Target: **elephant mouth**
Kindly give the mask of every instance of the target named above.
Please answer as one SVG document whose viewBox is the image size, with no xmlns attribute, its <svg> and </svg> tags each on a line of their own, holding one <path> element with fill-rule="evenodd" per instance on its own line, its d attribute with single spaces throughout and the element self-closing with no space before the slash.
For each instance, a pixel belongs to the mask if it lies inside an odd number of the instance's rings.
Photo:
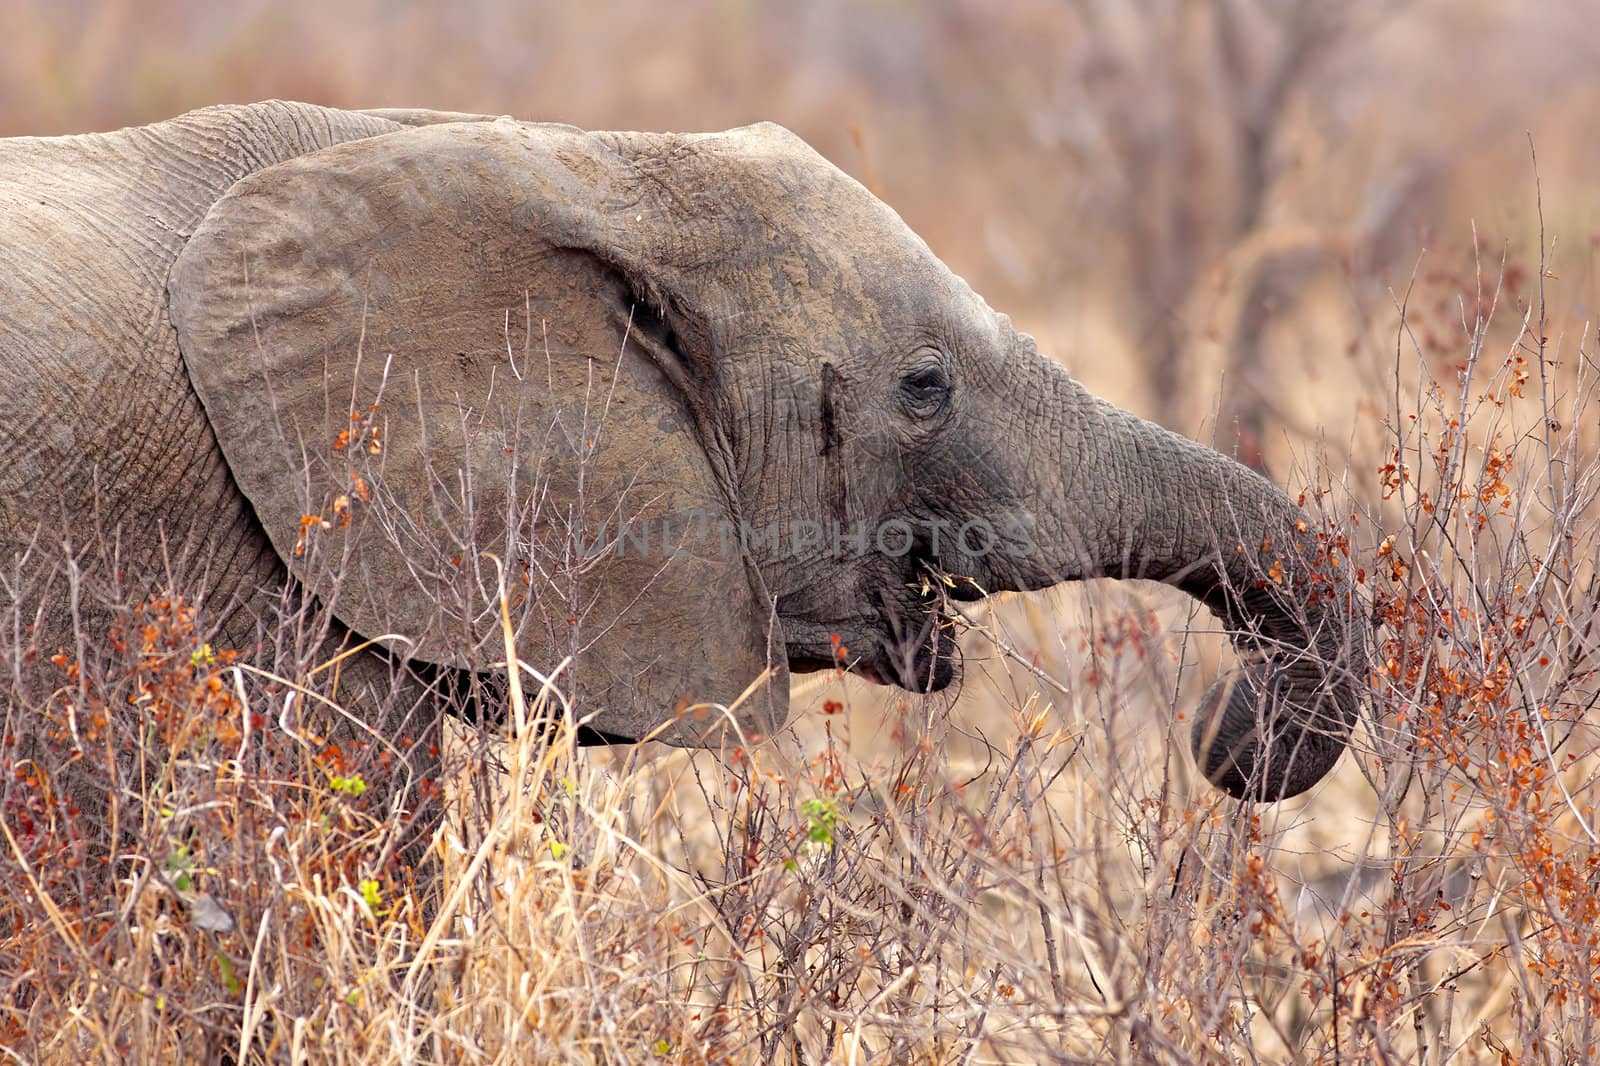
<svg viewBox="0 0 1600 1066">
<path fill-rule="evenodd" d="M 865 633 L 853 641 L 844 640 L 845 654 L 843 664 L 846 671 L 874 684 L 897 687 L 914 693 L 933 693 L 947 688 L 957 677 L 956 645 L 953 620 L 938 610 L 923 610 L 912 616 L 888 613 L 877 632 Z M 842 665 L 829 657 L 812 654 L 807 651 L 791 656 L 788 663 L 791 673 L 816 672 Z"/>
<path fill-rule="evenodd" d="M 927 693 L 939 691 L 949 686 L 956 676 L 955 646 L 953 621 L 941 611 L 929 609 L 917 617 L 891 616 L 885 633 L 881 634 L 875 654 L 863 662 L 863 674 L 870 670 L 876 683 L 895 685 L 910 692 Z"/>
</svg>

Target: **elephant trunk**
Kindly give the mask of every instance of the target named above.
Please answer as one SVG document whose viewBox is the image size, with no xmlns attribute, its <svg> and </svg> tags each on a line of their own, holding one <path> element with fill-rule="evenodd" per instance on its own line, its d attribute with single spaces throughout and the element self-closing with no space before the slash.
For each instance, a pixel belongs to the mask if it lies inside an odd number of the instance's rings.
<svg viewBox="0 0 1600 1066">
<path fill-rule="evenodd" d="M 1304 792 L 1324 776 L 1338 760 L 1354 722 L 1366 673 L 1365 647 L 1352 631 L 1355 606 L 1348 565 L 1317 536 L 1295 501 L 1255 472 L 1208 448 L 1098 399 L 1054 364 L 1044 364 L 1045 381 L 1028 406 L 1037 411 L 1041 395 L 1060 433 L 1039 435 L 1028 461 L 1038 572 L 1010 584 L 1032 585 L 1094 576 L 1152 579 L 1176 586 L 1198 599 L 1220 618 L 1245 665 L 1211 686 L 1196 717 L 1191 740 L 1197 764 L 1208 781 L 1239 798 L 1271 802 Z"/>
</svg>

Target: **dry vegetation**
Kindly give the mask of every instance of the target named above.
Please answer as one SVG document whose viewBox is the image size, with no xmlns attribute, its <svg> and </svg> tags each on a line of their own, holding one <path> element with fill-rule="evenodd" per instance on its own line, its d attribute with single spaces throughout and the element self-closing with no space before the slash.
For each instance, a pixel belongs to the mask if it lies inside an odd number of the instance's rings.
<svg viewBox="0 0 1600 1066">
<path fill-rule="evenodd" d="M 77 22 L 46 8 L 21 13 L 0 47 L 0 120 L 9 134 L 141 121 L 218 99 L 284 95 L 338 104 L 422 103 L 616 126 L 718 126 L 763 116 L 785 121 L 878 187 L 994 302 L 1046 337 L 1086 383 L 1196 433 L 1220 424 L 1342 541 L 1373 618 L 1372 705 L 1336 774 L 1303 799 L 1246 810 L 1195 781 L 1183 717 L 1230 654 L 1188 603 L 1153 586 L 1107 583 L 984 606 L 964 641 L 968 679 L 958 699 L 915 699 L 833 678 L 796 683 L 792 730 L 746 751 L 582 750 L 517 725 L 579 713 L 529 679 L 503 741 L 453 728 L 443 781 L 404 786 L 406 741 L 339 726 L 332 670 L 288 641 L 261 649 L 215 647 L 192 587 L 120 605 L 119 624 L 82 649 L 43 650 L 59 688 L 45 704 L 0 709 L 0 1048 L 20 1062 L 1583 1062 L 1600 1046 L 1600 763 L 1593 721 L 1600 690 L 1600 377 L 1588 147 L 1561 120 L 1597 99 L 1574 46 L 1535 53 L 1497 5 L 1378 7 L 1336 27 L 1277 17 L 1296 5 L 1151 5 L 1148 26 L 1097 4 L 1019 4 L 1002 18 L 960 3 L 781 13 L 741 4 L 693 9 L 717 29 L 565 13 L 542 18 L 486 1 L 446 17 L 243 4 L 227 17 L 109 3 Z M 1476 73 L 1385 60 L 1427 54 L 1428 33 L 1481 63 Z M 63 783 L 75 773 L 111 784 L 109 810 L 80 811 Z M 441 827 L 393 816 L 418 794 L 449 808 Z M 1533 57 L 1529 99 L 1483 75 Z M 297 44 L 325 16 L 337 56 Z M 1373 107 L 1401 93 L 1427 122 Z M 1163 116 L 1187 100 L 1195 111 L 1180 137 Z M 203 25 L 192 53 L 164 32 Z"/>
</svg>

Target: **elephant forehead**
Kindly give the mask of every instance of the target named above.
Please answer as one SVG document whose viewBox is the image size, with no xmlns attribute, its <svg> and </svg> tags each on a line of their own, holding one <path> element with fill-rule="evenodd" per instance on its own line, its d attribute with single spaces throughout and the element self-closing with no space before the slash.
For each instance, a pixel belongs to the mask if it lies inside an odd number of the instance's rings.
<svg viewBox="0 0 1600 1066">
<path fill-rule="evenodd" d="M 769 122 L 718 133 L 690 134 L 613 133 L 597 135 L 626 161 L 622 180 L 638 190 L 637 201 L 680 216 L 683 223 L 706 222 L 738 237 L 753 235 L 797 245 L 813 243 L 818 252 L 836 251 L 855 261 L 871 260 L 877 265 L 933 258 L 929 250 L 896 212 L 855 179 L 790 132 Z M 762 252 L 784 250 L 768 246 Z"/>
</svg>

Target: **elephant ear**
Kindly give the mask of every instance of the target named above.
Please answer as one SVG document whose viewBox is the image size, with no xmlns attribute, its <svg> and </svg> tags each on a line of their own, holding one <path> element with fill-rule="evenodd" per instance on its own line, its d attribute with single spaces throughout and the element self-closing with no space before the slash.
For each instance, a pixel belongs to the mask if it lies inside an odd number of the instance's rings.
<svg viewBox="0 0 1600 1066">
<path fill-rule="evenodd" d="M 622 160 L 611 143 L 577 130 L 500 122 L 430 125 L 339 146 L 263 170 L 239 182 L 214 206 L 178 258 L 169 280 L 170 313 L 187 367 L 233 475 L 290 571 L 350 629 L 412 658 L 447 667 L 475 669 L 505 659 L 496 558 L 502 561 L 519 658 L 546 675 L 571 658 L 557 684 L 592 728 L 615 739 L 656 738 L 683 745 L 712 743 L 728 717 L 695 705 L 733 703 L 769 665 L 776 675 L 737 710 L 741 730 L 765 734 L 783 724 L 789 690 L 783 644 L 769 596 L 743 545 L 730 447 L 716 421 L 717 353 L 707 349 L 695 292 L 677 290 L 630 235 L 640 212 L 614 203 Z"/>
</svg>

